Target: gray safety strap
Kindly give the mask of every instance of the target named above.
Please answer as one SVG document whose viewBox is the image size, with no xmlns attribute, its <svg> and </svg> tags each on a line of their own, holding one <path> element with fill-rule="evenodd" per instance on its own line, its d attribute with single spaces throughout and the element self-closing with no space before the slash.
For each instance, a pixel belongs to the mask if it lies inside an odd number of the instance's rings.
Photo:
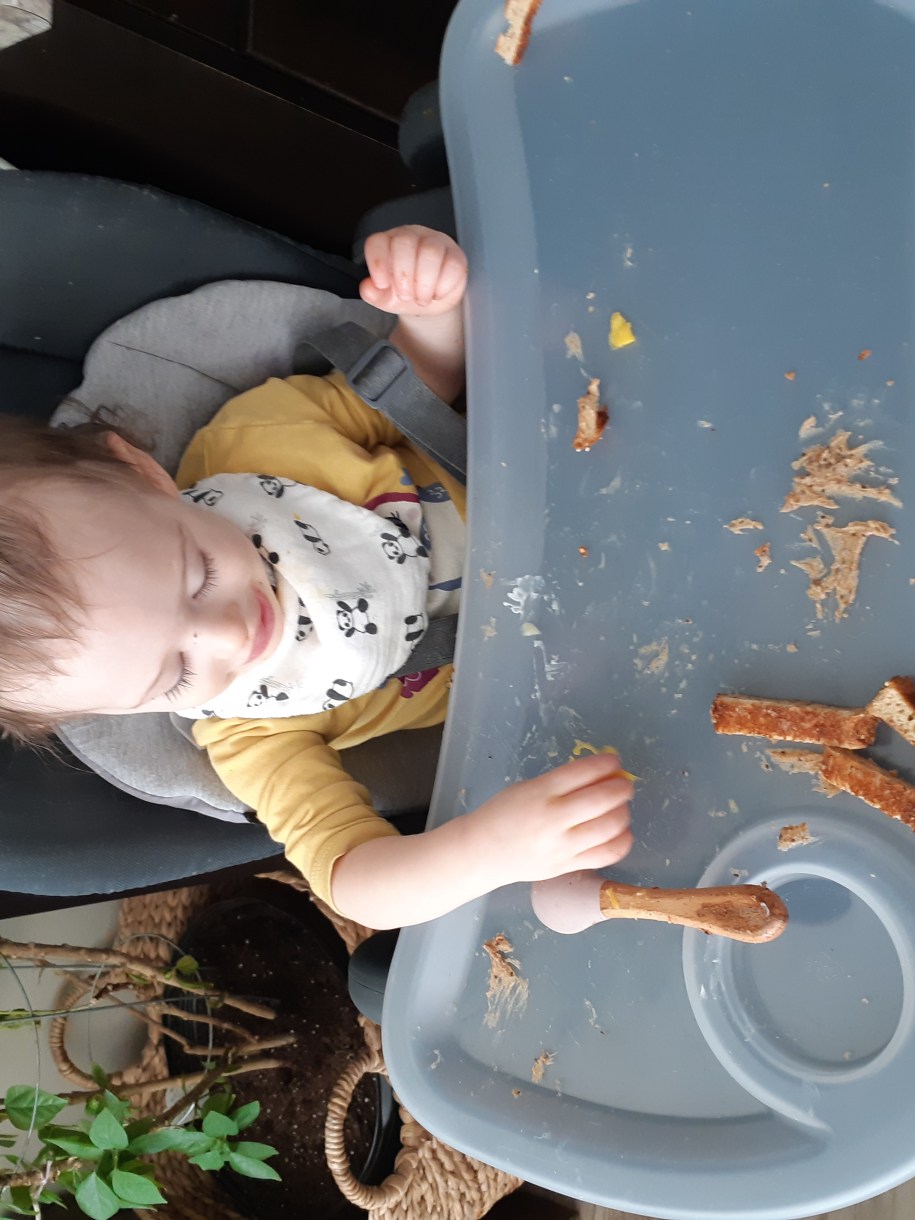
<svg viewBox="0 0 915 1220">
<path fill-rule="evenodd" d="M 404 436 L 425 452 L 461 483 L 466 483 L 466 425 L 464 419 L 430 390 L 414 372 L 408 359 L 385 339 L 377 340 L 359 325 L 349 321 L 309 336 L 307 346 L 315 349 L 344 374 L 350 387 L 369 405 L 390 419 Z"/>
<path fill-rule="evenodd" d="M 389 677 L 402 677 L 406 675 L 434 668 L 440 668 L 452 662 L 454 655 L 458 615 L 452 614 L 431 620 L 423 637 L 402 666 Z"/>
</svg>

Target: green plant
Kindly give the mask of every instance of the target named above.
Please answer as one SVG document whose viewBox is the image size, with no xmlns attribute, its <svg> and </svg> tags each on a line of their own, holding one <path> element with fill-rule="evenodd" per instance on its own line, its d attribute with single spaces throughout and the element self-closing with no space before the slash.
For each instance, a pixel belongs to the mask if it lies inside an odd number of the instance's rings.
<svg viewBox="0 0 915 1220">
<path fill-rule="evenodd" d="M 7 1208 L 17 1214 L 36 1215 L 41 1204 L 59 1204 L 61 1193 L 72 1194 L 81 1211 L 95 1220 L 107 1220 L 119 1211 L 167 1203 L 156 1182 L 154 1166 L 143 1158 L 166 1152 L 178 1153 L 203 1170 L 218 1170 L 227 1165 L 245 1176 L 279 1181 L 279 1173 L 265 1162 L 277 1151 L 268 1145 L 239 1138 L 256 1119 L 261 1106 L 255 1102 L 233 1109 L 234 1095 L 224 1087 L 211 1092 L 195 1108 L 194 1120 L 179 1126 L 150 1117 L 139 1117 L 133 1105 L 112 1092 L 99 1071 L 100 1092 L 85 1103 L 86 1118 L 65 1126 L 53 1121 L 69 1103 L 68 1098 L 46 1092 L 34 1086 L 12 1086 L 3 1099 L 3 1118 L 20 1132 L 34 1130 L 41 1146 L 33 1158 L 8 1157 L 16 1167 L 0 1175 L 0 1181 L 9 1192 Z M 0 1136 L 1 1145 L 11 1147 L 16 1137 Z"/>
<path fill-rule="evenodd" d="M 189 1053 L 202 1056 L 201 1072 L 129 1085 L 112 1081 L 99 1066 L 91 1069 L 93 1087 L 55 1095 L 31 1084 L 9 1087 L 0 1110 L 0 1121 L 14 1130 L 0 1131 L 0 1148 L 11 1149 L 34 1134 L 40 1147 L 31 1157 L 10 1151 L 2 1155 L 10 1167 L 0 1171 L 0 1205 L 14 1214 L 40 1216 L 42 1206 L 60 1204 L 62 1198 L 71 1194 L 81 1211 L 95 1220 L 105 1220 L 122 1210 L 157 1207 L 167 1202 L 156 1179 L 155 1158 L 164 1153 L 177 1153 L 204 1171 L 228 1168 L 245 1176 L 279 1181 L 278 1171 L 266 1163 L 277 1151 L 268 1145 L 243 1138 L 261 1110 L 259 1101 L 236 1107 L 229 1080 L 241 1072 L 280 1066 L 281 1062 L 262 1053 L 286 1044 L 290 1038 L 254 1039 L 241 1027 L 213 1015 L 212 1010 L 226 1004 L 268 1019 L 275 1015 L 269 1008 L 210 988 L 199 980 L 194 959 L 183 958 L 169 971 L 119 951 L 18 943 L 0 939 L 0 960 L 16 959 L 40 967 L 67 965 L 64 973 L 77 1001 L 55 1010 L 14 1009 L 0 1014 L 0 1028 L 61 1018 L 76 1010 L 99 1009 L 102 997 L 149 1022 L 156 1020 L 146 1010 L 154 1006 L 210 1028 L 207 1045 L 197 1046 L 178 1032 L 162 1027 L 162 1033 L 180 1042 Z M 206 997 L 208 1012 L 186 1012 L 161 997 L 165 985 Z M 140 1099 L 178 1089 L 179 1097 L 157 1114 L 140 1114 Z M 56 1121 L 62 1110 L 73 1104 L 81 1105 L 83 1116 L 68 1124 Z M 87 967 L 97 972 L 91 987 L 73 971 Z M 139 996 L 135 1004 L 126 1003 L 116 993 L 130 988 Z M 214 1048 L 213 1029 L 219 1029 L 229 1044 Z"/>
</svg>

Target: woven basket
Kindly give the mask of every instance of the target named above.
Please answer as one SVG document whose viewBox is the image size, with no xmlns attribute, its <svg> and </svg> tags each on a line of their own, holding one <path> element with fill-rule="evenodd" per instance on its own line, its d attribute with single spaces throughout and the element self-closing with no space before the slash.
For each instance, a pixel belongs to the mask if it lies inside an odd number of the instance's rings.
<svg viewBox="0 0 915 1220">
<path fill-rule="evenodd" d="M 329 1103 L 325 1133 L 328 1166 L 342 1194 L 374 1220 L 475 1220 L 486 1215 L 496 1202 L 522 1185 L 519 1179 L 447 1147 L 423 1128 L 401 1107 L 401 1144 L 392 1173 L 379 1186 L 365 1186 L 354 1176 L 345 1151 L 344 1122 L 354 1092 L 363 1075 L 375 1073 L 388 1077 L 381 1050 L 380 1027 L 361 1017 L 366 1047 L 339 1079 Z M 163 966 L 169 963 L 188 923 L 215 898 L 211 887 L 197 886 L 126 899 L 121 903 L 117 947 Z M 157 1177 L 169 1202 L 165 1210 L 136 1212 L 139 1216 L 165 1215 L 176 1220 L 244 1220 L 217 1191 L 214 1177 L 172 1153 L 157 1157 Z M 169 1076 L 162 1034 L 157 1020 L 150 1021 L 148 1038 L 135 1065 L 111 1076 L 112 1084 L 135 1083 Z M 81 1087 L 93 1087 L 92 1078 L 70 1059 L 66 1046 L 66 1016 L 53 1019 L 50 1032 L 52 1054 L 61 1074 Z M 350 953 L 373 932 L 340 916 L 313 896 L 312 900 L 333 925 Z M 261 875 L 308 894 L 307 883 L 294 873 L 282 872 Z M 141 1112 L 161 1111 L 163 1097 L 156 1093 L 137 1103 Z M 61 1008 L 78 1001 L 87 991 L 73 984 L 60 999 Z"/>
</svg>

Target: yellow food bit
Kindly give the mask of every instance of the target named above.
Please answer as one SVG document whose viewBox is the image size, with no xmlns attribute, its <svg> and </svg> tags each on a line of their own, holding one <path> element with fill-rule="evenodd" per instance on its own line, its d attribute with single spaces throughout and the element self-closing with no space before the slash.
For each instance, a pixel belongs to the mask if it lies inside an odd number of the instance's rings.
<svg viewBox="0 0 915 1220">
<path fill-rule="evenodd" d="M 611 348 L 616 349 L 635 343 L 636 339 L 631 323 L 619 312 L 614 312 L 611 316 L 609 336 L 609 344 Z"/>
<path fill-rule="evenodd" d="M 596 747 L 592 743 L 583 741 L 576 739 L 569 761 L 586 753 L 597 755 L 602 754 L 607 754 L 618 755 L 618 751 L 614 747 L 610 746 Z M 621 768 L 619 773 L 626 778 L 635 781 L 638 777 L 627 771 Z"/>
<path fill-rule="evenodd" d="M 603 888 L 603 896 L 607 898 L 613 908 L 617 910 L 621 909 L 621 905 L 618 897 L 612 887 L 606 884 Z"/>
</svg>

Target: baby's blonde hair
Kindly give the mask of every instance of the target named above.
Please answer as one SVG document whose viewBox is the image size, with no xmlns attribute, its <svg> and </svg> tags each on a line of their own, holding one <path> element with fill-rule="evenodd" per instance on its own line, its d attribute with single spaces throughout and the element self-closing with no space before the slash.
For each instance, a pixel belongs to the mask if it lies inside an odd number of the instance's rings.
<svg viewBox="0 0 915 1220">
<path fill-rule="evenodd" d="M 84 610 L 73 588 L 66 583 L 58 555 L 22 492 L 50 479 L 100 486 L 137 480 L 132 468 L 118 458 L 104 438 L 114 429 L 97 420 L 69 429 L 49 427 L 18 416 L 0 415 L 0 736 L 24 743 L 44 743 L 61 718 L 51 710 L 29 705 L 28 690 L 35 683 L 58 671 L 62 642 L 74 639 Z"/>
</svg>

